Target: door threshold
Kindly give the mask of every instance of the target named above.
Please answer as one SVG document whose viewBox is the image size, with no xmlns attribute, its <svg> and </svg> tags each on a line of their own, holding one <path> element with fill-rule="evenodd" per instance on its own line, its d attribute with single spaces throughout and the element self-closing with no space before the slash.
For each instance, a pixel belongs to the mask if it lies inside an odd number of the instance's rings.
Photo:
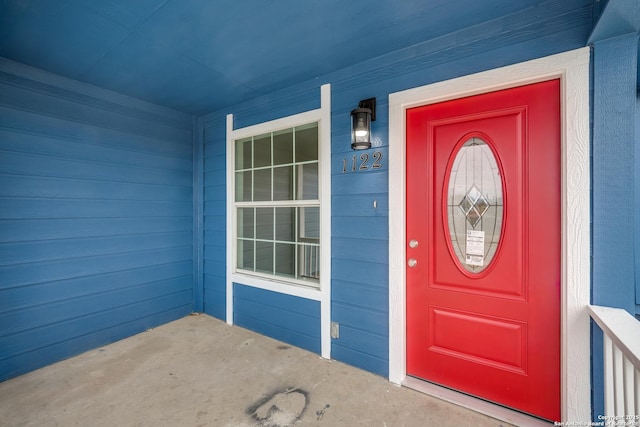
<svg viewBox="0 0 640 427">
<path fill-rule="evenodd" d="M 525 427 L 548 427 L 555 424 L 490 402 L 425 381 L 407 375 L 400 385 L 454 404 L 505 422 L 518 426 Z"/>
</svg>

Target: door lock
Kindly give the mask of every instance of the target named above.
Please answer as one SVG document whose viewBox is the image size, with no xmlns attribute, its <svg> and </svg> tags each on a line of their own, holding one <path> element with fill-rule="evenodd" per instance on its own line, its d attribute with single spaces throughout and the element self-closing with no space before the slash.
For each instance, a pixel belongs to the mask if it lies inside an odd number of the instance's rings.
<svg viewBox="0 0 640 427">
<path fill-rule="evenodd" d="M 419 246 L 419 242 L 417 240 L 413 239 L 409 242 L 410 249 L 411 248 L 417 248 Z"/>
</svg>

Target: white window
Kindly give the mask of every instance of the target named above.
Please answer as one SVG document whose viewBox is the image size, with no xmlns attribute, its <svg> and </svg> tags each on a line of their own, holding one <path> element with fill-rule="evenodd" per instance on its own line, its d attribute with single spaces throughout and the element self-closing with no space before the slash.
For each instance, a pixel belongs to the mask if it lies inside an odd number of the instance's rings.
<svg viewBox="0 0 640 427">
<path fill-rule="evenodd" d="M 236 286 L 251 287 L 320 302 L 321 353 L 323 357 L 330 358 L 331 340 L 331 244 L 331 86 L 326 84 L 320 87 L 320 107 L 277 119 L 234 129 L 234 115 L 228 113 L 226 123 L 227 219 L 226 248 L 227 253 L 226 278 L 226 321 L 233 325 L 234 313 L 234 294 Z"/>
<path fill-rule="evenodd" d="M 273 278 L 311 287 L 318 287 L 320 276 L 320 203 L 319 191 L 320 175 L 318 148 L 319 144 L 319 130 L 318 121 L 242 138 L 234 140 L 235 230 L 235 272 L 266 278 Z"/>
</svg>

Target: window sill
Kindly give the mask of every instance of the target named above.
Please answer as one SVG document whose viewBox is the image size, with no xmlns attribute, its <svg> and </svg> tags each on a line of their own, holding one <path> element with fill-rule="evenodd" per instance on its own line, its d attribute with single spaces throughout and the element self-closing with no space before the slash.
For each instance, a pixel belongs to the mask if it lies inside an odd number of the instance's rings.
<svg viewBox="0 0 640 427">
<path fill-rule="evenodd" d="M 322 294 L 318 283 L 317 288 L 313 282 L 308 285 L 298 282 L 288 282 L 284 280 L 280 280 L 273 278 L 264 278 L 240 272 L 231 273 L 231 281 L 237 284 L 254 287 L 266 290 L 317 301 L 320 301 Z"/>
</svg>

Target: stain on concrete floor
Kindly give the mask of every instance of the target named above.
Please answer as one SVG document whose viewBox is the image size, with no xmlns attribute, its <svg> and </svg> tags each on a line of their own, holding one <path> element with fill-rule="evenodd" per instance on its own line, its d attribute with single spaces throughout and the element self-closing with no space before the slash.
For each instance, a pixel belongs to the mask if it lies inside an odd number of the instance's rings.
<svg viewBox="0 0 640 427">
<path fill-rule="evenodd" d="M 286 427 L 291 426 L 301 420 L 307 408 L 309 401 L 308 392 L 294 387 L 286 387 L 281 389 L 277 389 L 267 395 L 256 402 L 247 409 L 246 413 L 256 420 L 258 426 L 263 427 Z"/>
</svg>

